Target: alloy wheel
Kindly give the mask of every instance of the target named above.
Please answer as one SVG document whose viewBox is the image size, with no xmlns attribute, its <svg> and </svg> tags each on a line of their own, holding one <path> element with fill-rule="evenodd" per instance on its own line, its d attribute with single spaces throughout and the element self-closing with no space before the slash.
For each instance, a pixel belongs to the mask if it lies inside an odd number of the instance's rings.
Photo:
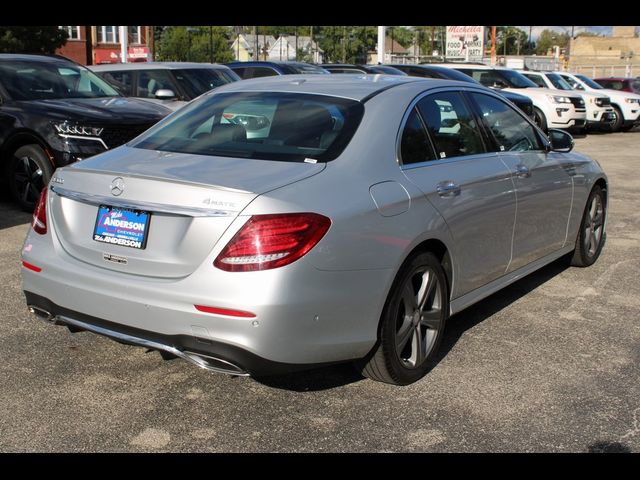
<svg viewBox="0 0 640 480">
<path fill-rule="evenodd" d="M 592 199 L 591 204 L 587 212 L 587 216 L 585 224 L 584 240 L 583 249 L 590 258 L 595 255 L 601 242 L 604 225 L 604 209 L 601 197 L 600 195 L 595 195 Z"/>
<path fill-rule="evenodd" d="M 44 186 L 43 172 L 34 159 L 29 156 L 22 156 L 15 161 L 17 162 L 14 173 L 14 180 L 19 200 L 25 204 L 35 204 L 39 197 L 41 191 Z"/>
<path fill-rule="evenodd" d="M 435 345 L 442 326 L 442 287 L 434 271 L 426 265 L 416 269 L 408 278 L 403 288 L 396 316 L 396 333 L 395 338 L 396 352 L 401 362 L 406 368 L 413 369 L 420 367 L 429 356 Z"/>
</svg>

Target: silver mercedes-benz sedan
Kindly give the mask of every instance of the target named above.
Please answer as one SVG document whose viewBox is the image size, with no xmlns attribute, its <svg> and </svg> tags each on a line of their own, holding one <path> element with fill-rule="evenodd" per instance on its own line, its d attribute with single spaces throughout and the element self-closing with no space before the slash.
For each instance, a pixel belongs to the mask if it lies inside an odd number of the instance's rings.
<svg viewBox="0 0 640 480">
<path fill-rule="evenodd" d="M 22 251 L 23 288 L 30 311 L 53 323 L 108 336 L 119 341 L 158 350 L 165 358 L 180 357 L 201 367 L 230 374 L 258 376 L 350 360 L 369 378 L 394 384 L 408 384 L 422 378 L 432 366 L 448 317 L 559 257 L 566 256 L 576 266 L 588 266 L 597 260 L 605 240 L 608 179 L 596 162 L 574 151 L 571 135 L 551 129 L 548 138 L 511 103 L 486 88 L 454 81 L 381 75 L 357 76 L 286 76 L 235 82 L 204 95 L 124 146 L 56 171 L 40 200 Z"/>
</svg>

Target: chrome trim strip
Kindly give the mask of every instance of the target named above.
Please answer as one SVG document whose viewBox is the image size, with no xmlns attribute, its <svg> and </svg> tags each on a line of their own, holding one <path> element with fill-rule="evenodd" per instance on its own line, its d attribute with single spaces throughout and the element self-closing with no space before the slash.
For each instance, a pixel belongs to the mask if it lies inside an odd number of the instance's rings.
<svg viewBox="0 0 640 480">
<path fill-rule="evenodd" d="M 219 373 L 230 374 L 240 376 L 249 376 L 249 374 L 239 367 L 227 361 L 210 356 L 200 355 L 195 353 L 183 351 L 171 346 L 150 340 L 118 332 L 102 327 L 90 324 L 61 315 L 57 315 L 54 320 L 65 324 L 69 324 L 88 331 L 148 348 L 165 351 L 201 368 Z M 211 366 L 206 360 L 207 357 L 212 359 L 218 362 L 226 364 L 233 368 L 228 370 L 222 368 Z"/>
<path fill-rule="evenodd" d="M 68 138 L 86 140 L 95 141 L 99 142 L 104 146 L 105 150 L 109 150 L 109 148 L 101 138 L 95 137 L 84 136 L 76 135 L 69 135 L 65 134 L 57 133 L 60 137 L 64 138 Z"/>
<path fill-rule="evenodd" d="M 59 196 L 94 205 L 106 205 L 135 210 L 150 211 L 156 213 L 163 213 L 193 217 L 225 217 L 234 216 L 237 212 L 222 210 L 168 205 L 151 202 L 127 200 L 112 196 L 105 196 L 78 192 L 66 189 L 52 184 L 49 188 Z"/>
</svg>

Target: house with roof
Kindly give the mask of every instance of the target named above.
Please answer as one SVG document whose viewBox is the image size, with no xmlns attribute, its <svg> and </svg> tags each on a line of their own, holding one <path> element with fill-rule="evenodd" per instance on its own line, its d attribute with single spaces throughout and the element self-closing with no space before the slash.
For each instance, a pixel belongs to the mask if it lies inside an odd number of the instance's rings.
<svg viewBox="0 0 640 480">
<path fill-rule="evenodd" d="M 270 60 L 268 53 L 277 40 L 271 35 L 238 34 L 231 46 L 236 61 L 250 61 L 255 59 L 254 53 L 257 45 L 259 55 L 258 60 Z"/>
<path fill-rule="evenodd" d="M 408 51 L 401 45 L 397 41 L 393 40 L 387 35 L 385 38 L 385 59 L 379 60 L 378 57 L 377 50 L 371 50 L 367 52 L 367 64 L 390 63 L 406 63 L 401 60 L 408 56 Z"/>
<path fill-rule="evenodd" d="M 324 51 L 319 47 L 318 43 L 309 36 L 300 36 L 290 35 L 281 35 L 270 48 L 269 53 L 268 60 L 273 61 L 291 61 L 296 60 L 296 48 L 301 54 L 297 59 L 303 60 L 302 56 L 306 56 L 310 58 L 312 63 L 322 63 Z"/>
</svg>

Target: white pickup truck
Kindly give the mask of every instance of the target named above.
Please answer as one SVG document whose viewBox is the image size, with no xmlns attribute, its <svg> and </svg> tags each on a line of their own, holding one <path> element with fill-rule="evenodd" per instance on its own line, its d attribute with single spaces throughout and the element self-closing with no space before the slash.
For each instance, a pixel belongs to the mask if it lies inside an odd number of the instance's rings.
<svg viewBox="0 0 640 480">
<path fill-rule="evenodd" d="M 640 123 L 640 95 L 622 91 L 604 88 L 591 79 L 581 74 L 573 74 L 565 72 L 556 72 L 576 90 L 602 94 L 609 96 L 611 100 L 611 105 L 614 110 L 615 118 L 611 123 L 611 131 L 628 131 Z"/>
<path fill-rule="evenodd" d="M 587 122 L 585 129 L 597 128 L 604 127 L 609 129 L 616 118 L 614 110 L 611 104 L 610 99 L 607 95 L 593 92 L 581 91 L 577 91 L 583 98 L 587 112 Z M 542 88 L 556 89 L 563 91 L 571 91 L 574 89 L 557 73 L 553 72 L 531 71 L 525 71 L 519 70 L 520 73 L 538 85 Z"/>
</svg>

